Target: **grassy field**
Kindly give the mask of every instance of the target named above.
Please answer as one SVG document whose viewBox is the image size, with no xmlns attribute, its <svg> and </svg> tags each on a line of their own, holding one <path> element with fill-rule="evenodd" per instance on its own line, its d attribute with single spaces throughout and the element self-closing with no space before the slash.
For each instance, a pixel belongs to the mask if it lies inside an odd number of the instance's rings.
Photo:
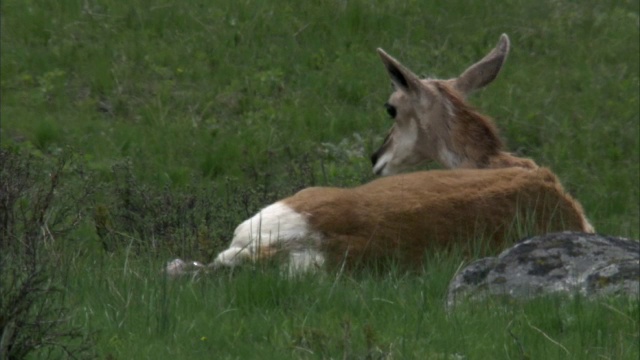
<svg viewBox="0 0 640 360">
<path fill-rule="evenodd" d="M 229 241 L 235 226 L 262 206 L 309 185 L 353 186 L 373 178 L 368 157 L 381 143 L 390 123 L 382 105 L 390 93 L 389 79 L 374 50 L 380 46 L 418 73 L 443 78 L 456 76 L 494 46 L 502 32 L 511 36 L 512 51 L 497 81 L 469 101 L 495 119 L 510 149 L 554 170 L 567 188 L 581 202 L 598 233 L 640 238 L 640 70 L 639 1 L 561 0 L 485 2 L 454 1 L 269 1 L 172 2 L 95 0 L 8 0 L 1 2 L 0 37 L 2 184 L 0 203 L 2 269 L 0 321 L 4 338 L 11 328 L 24 334 L 12 346 L 0 340 L 0 352 L 35 339 L 45 345 L 29 353 L 34 357 L 69 357 L 65 352 L 107 359 L 211 357 L 225 359 L 255 358 L 600 359 L 637 359 L 640 354 L 640 307 L 637 299 L 598 300 L 547 298 L 520 304 L 502 300 L 466 305 L 450 314 L 443 307 L 447 283 L 465 258 L 455 254 L 433 254 L 422 274 L 323 274 L 288 280 L 272 269 L 247 268 L 221 277 L 168 281 L 158 273 L 166 261 L 177 256 L 207 262 Z M 28 304 L 23 323 L 10 320 L 17 304 Z"/>
</svg>

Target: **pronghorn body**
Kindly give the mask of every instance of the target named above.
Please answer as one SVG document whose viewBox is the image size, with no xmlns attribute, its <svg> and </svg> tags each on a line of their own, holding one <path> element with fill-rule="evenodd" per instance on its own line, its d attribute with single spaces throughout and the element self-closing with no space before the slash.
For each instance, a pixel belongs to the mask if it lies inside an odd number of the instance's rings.
<svg viewBox="0 0 640 360">
<path fill-rule="evenodd" d="M 316 187 L 309 188 L 269 206 L 239 225 L 229 248 L 217 256 L 212 267 L 234 266 L 247 261 L 276 259 L 288 261 L 292 269 L 299 270 L 321 265 L 354 267 L 393 260 L 402 265 L 419 266 L 425 252 L 471 241 L 485 241 L 488 245 L 499 246 L 511 236 L 517 235 L 517 226 L 525 226 L 530 234 L 541 234 L 552 231 L 566 230 L 585 231 L 589 229 L 579 204 L 566 194 L 556 177 L 546 169 L 529 170 L 515 167 L 495 170 L 440 170 L 412 173 L 382 178 L 361 186 L 349 189 Z"/>
<path fill-rule="evenodd" d="M 221 252 L 209 267 L 232 267 L 247 261 L 278 260 L 287 262 L 292 270 L 301 270 L 323 265 L 351 267 L 394 260 L 400 265 L 419 266 L 426 251 L 477 241 L 499 248 L 504 241 L 515 240 L 520 226 L 530 235 L 565 230 L 593 232 L 580 205 L 567 194 L 554 174 L 529 160 L 516 157 L 504 151 L 497 130 L 491 120 L 472 109 L 464 100 L 467 94 L 490 83 L 497 76 L 509 50 L 509 39 L 503 34 L 497 47 L 457 78 L 448 80 L 422 80 L 379 48 L 379 53 L 396 88 L 386 106 L 395 123 L 383 145 L 372 157 L 375 174 L 393 175 L 409 167 L 428 161 L 436 161 L 453 170 L 438 170 L 385 177 L 351 189 L 313 187 L 303 190 L 292 196 L 272 204 L 238 226 L 228 249 Z M 202 267 L 176 260 L 168 265 L 167 273 L 182 273 L 187 266 Z"/>
</svg>

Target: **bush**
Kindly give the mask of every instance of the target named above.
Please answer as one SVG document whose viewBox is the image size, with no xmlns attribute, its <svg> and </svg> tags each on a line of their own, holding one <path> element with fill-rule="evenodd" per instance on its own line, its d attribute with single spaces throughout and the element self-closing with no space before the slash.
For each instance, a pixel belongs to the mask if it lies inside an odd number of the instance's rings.
<svg viewBox="0 0 640 360">
<path fill-rule="evenodd" d="M 47 169 L 45 161 L 21 155 L 6 149 L 0 149 L 0 221 L 1 227 L 0 250 L 0 359 L 22 359 L 33 353 L 43 357 L 55 357 L 78 358 L 90 356 L 91 342 L 84 330 L 73 324 L 67 306 L 61 271 L 56 271 L 59 260 L 53 243 L 78 226 L 83 211 L 81 206 L 90 194 L 86 189 L 73 196 L 61 185 L 65 172 L 69 166 L 70 156 L 63 153 L 48 174 L 48 178 L 42 176 Z"/>
</svg>

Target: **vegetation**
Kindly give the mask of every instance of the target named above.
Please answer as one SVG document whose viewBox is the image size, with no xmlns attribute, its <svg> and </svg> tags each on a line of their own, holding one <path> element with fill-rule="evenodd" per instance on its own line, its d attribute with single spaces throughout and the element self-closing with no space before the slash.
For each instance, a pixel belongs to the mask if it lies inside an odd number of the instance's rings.
<svg viewBox="0 0 640 360">
<path fill-rule="evenodd" d="M 497 82 L 469 100 L 496 120 L 510 149 L 552 169 L 584 207 L 598 233 L 640 238 L 639 1 L 523 1 L 494 2 L 440 1 L 235 1 L 162 3 L 145 0 L 89 0 L 79 1 L 5 0 L 0 5 L 1 172 L 0 177 L 0 358 L 95 357 L 107 359 L 212 357 L 219 358 L 415 358 L 448 359 L 516 358 L 637 359 L 640 355 L 640 307 L 638 299 L 545 298 L 519 304 L 502 299 L 464 305 L 449 314 L 443 306 L 448 282 L 465 258 L 457 252 L 432 254 L 423 274 L 407 274 L 391 269 L 390 274 L 317 274 L 291 279 L 280 275 L 278 269 L 249 267 L 219 276 L 169 281 L 159 273 L 165 262 L 177 256 L 207 262 L 229 241 L 236 225 L 264 205 L 309 185 L 353 186 L 372 179 L 368 155 L 380 145 L 390 123 L 382 105 L 390 94 L 389 80 L 374 50 L 380 46 L 422 75 L 452 77 L 488 52 L 502 32 L 510 34 L 513 49 Z"/>
</svg>

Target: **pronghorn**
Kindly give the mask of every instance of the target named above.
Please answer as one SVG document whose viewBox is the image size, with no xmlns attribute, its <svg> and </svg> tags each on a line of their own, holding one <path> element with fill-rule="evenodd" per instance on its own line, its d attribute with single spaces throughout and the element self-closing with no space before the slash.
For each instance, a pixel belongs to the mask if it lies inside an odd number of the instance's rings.
<svg viewBox="0 0 640 360">
<path fill-rule="evenodd" d="M 474 169 L 424 171 L 380 178 L 359 187 L 343 188 L 311 187 L 266 207 L 236 228 L 230 247 L 218 254 L 211 267 L 232 267 L 247 261 L 274 259 L 287 259 L 292 270 L 308 269 L 320 265 L 356 267 L 360 264 L 378 263 L 394 259 L 401 265 L 419 266 L 426 251 L 446 247 L 456 242 L 464 243 L 473 239 L 483 239 L 494 246 L 499 246 L 514 229 L 518 221 L 527 222 L 531 233 L 538 234 L 563 230 L 589 231 L 590 227 L 583 214 L 582 207 L 566 193 L 557 178 L 548 170 L 543 168 L 532 170 L 515 167 L 511 168 L 478 170 Z"/>
<path fill-rule="evenodd" d="M 381 148 L 371 156 L 374 172 L 379 175 L 392 175 L 405 169 L 425 162 L 436 161 L 447 168 L 497 168 L 517 166 L 532 169 L 538 168 L 532 160 L 516 157 L 502 150 L 502 144 L 495 126 L 489 118 L 479 113 L 466 103 L 465 99 L 468 94 L 491 83 L 498 75 L 508 54 L 510 46 L 507 34 L 502 34 L 496 47 L 482 59 L 465 70 L 459 77 L 447 80 L 421 79 L 411 71 L 380 48 L 378 52 L 386 68 L 395 89 L 385 106 L 394 123 Z"/>
<path fill-rule="evenodd" d="M 382 50 L 378 50 L 397 89 L 389 101 L 388 108 L 396 122 L 382 148 L 374 156 L 374 169 L 377 174 L 388 175 L 425 160 L 436 160 L 451 168 L 467 167 L 472 169 L 434 170 L 384 177 L 354 188 L 310 187 L 266 207 L 236 228 L 229 248 L 219 253 L 208 269 L 231 267 L 247 262 L 282 261 L 294 272 L 312 269 L 320 266 L 352 268 L 391 261 L 411 267 L 420 266 L 426 251 L 480 239 L 498 247 L 514 235 L 518 222 L 525 223 L 531 235 L 564 230 L 593 232 L 580 205 L 567 194 L 551 170 L 537 167 L 531 160 L 519 159 L 501 151 L 499 138 L 491 122 L 464 105 L 463 96 L 473 90 L 489 84 L 497 75 L 509 49 L 508 38 L 503 34 L 497 47 L 482 60 L 469 68 L 457 79 L 444 81 L 419 79 Z M 189 267 L 201 269 L 204 265 L 174 260 L 165 268 L 168 274 L 181 274 Z M 419 147 L 417 143 L 427 142 L 426 148 Z M 452 128 L 442 130 L 440 126 Z"/>
</svg>

